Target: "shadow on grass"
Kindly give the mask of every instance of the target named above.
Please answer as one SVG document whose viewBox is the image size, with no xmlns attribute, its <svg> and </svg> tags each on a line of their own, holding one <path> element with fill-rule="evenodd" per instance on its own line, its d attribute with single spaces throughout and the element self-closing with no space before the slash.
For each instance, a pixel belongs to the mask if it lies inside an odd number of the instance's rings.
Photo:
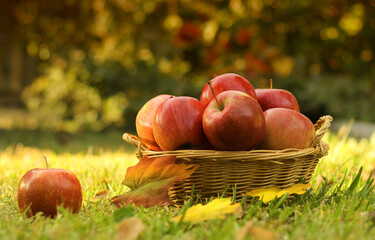
<svg viewBox="0 0 375 240">
<path fill-rule="evenodd" d="M 56 153 L 69 152 L 74 153 L 92 151 L 92 153 L 97 153 L 106 150 L 114 151 L 120 149 L 126 151 L 134 151 L 135 148 L 126 143 L 122 138 L 123 131 L 119 129 L 112 129 L 99 132 L 82 132 L 74 134 L 70 134 L 61 132 L 57 132 L 38 130 L 8 130 L 0 129 L 0 151 L 10 146 L 16 147 L 17 145 L 21 144 L 28 147 L 34 147 L 42 149 L 49 149 L 55 151 Z"/>
</svg>

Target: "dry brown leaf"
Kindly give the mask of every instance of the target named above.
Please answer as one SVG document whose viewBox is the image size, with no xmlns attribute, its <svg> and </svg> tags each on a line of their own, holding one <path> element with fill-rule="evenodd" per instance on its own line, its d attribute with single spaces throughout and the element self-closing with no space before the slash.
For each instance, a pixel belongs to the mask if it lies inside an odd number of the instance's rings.
<svg viewBox="0 0 375 240">
<path fill-rule="evenodd" d="M 253 221 L 249 221 L 245 223 L 243 227 L 242 227 L 236 232 L 235 236 L 235 240 L 244 240 L 248 238 L 246 237 L 251 237 L 251 239 L 264 240 L 272 240 L 276 239 L 276 234 L 271 230 L 258 226 L 255 225 Z"/>
<path fill-rule="evenodd" d="M 139 236 L 144 230 L 144 228 L 145 228 L 143 223 L 139 218 L 135 216 L 136 217 L 127 218 L 121 221 L 118 226 L 116 231 L 115 240 L 136 240 Z"/>
<path fill-rule="evenodd" d="M 321 176 L 323 175 L 318 175 L 316 180 L 316 184 L 318 188 L 326 179 L 324 178 L 326 177 Z"/>
<path fill-rule="evenodd" d="M 98 192 L 94 195 L 94 198 L 99 198 L 107 196 L 109 194 L 109 190 L 106 190 Z"/>
<path fill-rule="evenodd" d="M 322 184 L 326 182 L 327 186 L 331 185 L 334 183 L 330 180 L 329 182 L 327 179 L 327 178 L 321 175 L 319 175 L 317 176 L 316 185 L 318 189 Z"/>
<path fill-rule="evenodd" d="M 371 222 L 375 224 L 375 211 L 371 211 L 367 212 L 361 212 L 359 216 L 366 219 L 370 220 Z"/>
<path fill-rule="evenodd" d="M 91 198 L 90 197 L 90 201 L 93 202 L 98 202 L 103 200 L 107 200 L 110 199 L 110 194 L 109 190 L 106 190 L 98 192 Z"/>
</svg>

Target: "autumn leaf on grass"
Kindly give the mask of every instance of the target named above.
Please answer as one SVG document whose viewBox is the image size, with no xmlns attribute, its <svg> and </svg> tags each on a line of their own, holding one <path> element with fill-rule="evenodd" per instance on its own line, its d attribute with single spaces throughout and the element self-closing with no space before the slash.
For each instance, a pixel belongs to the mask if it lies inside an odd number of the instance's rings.
<svg viewBox="0 0 375 240">
<path fill-rule="evenodd" d="M 259 188 L 251 191 L 246 194 L 253 197 L 260 197 L 261 200 L 265 203 L 266 203 L 274 199 L 277 195 L 280 190 L 280 188 L 276 187 L 270 187 L 266 188 Z"/>
<path fill-rule="evenodd" d="M 172 203 L 168 195 L 168 189 L 174 186 L 175 182 L 188 178 L 197 168 L 197 166 L 181 164 L 175 164 L 175 156 L 170 156 L 155 158 L 149 158 L 145 156 L 140 159 L 137 165 L 128 168 L 124 179 L 122 183 L 130 188 L 131 191 L 114 198 L 112 202 L 115 206 L 120 207 L 124 205 L 133 204 L 140 206 L 147 207 L 169 205 Z"/>
<path fill-rule="evenodd" d="M 108 190 L 104 190 L 99 192 L 98 192 L 93 196 L 94 197 L 89 200 L 92 202 L 99 202 L 97 201 L 108 199 L 106 200 L 110 199 L 110 191 Z"/>
<path fill-rule="evenodd" d="M 270 229 L 268 229 L 255 225 L 255 223 L 251 221 L 249 221 L 244 224 L 235 234 L 235 240 L 243 240 L 248 239 L 251 235 L 251 239 L 268 240 L 272 240 L 276 239 L 276 235 L 275 232 Z"/>
<path fill-rule="evenodd" d="M 117 228 L 116 234 L 114 239 L 117 240 L 136 240 L 139 236 L 144 230 L 145 227 L 142 221 L 137 217 L 133 217 L 122 220 L 121 222 L 120 222 Z"/>
<path fill-rule="evenodd" d="M 312 186 L 309 184 L 297 184 L 288 188 L 282 189 L 281 189 L 277 187 L 259 188 L 251 191 L 246 194 L 253 197 L 260 197 L 261 200 L 265 203 L 267 203 L 275 198 L 279 198 L 287 193 L 292 194 L 296 194 L 301 195 L 305 193 L 307 189 L 308 189 Z"/>
<path fill-rule="evenodd" d="M 240 215 L 242 211 L 241 205 L 238 203 L 232 204 L 231 199 L 229 198 L 222 198 L 220 199 L 216 199 L 212 201 L 205 205 L 199 204 L 195 205 L 185 211 L 187 212 L 183 214 L 172 219 L 177 222 L 181 220 L 185 222 L 190 222 L 194 223 L 206 220 L 214 219 L 223 218 L 227 215 L 233 213 Z"/>
</svg>

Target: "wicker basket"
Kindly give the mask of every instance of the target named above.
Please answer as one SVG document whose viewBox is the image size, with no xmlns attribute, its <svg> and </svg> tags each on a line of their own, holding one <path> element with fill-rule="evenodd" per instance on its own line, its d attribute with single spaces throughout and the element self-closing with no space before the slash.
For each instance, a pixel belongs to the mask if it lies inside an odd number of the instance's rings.
<svg viewBox="0 0 375 240">
<path fill-rule="evenodd" d="M 321 140 L 323 136 L 328 130 L 331 124 L 332 116 L 322 116 L 315 125 L 316 135 L 312 147 L 304 149 L 264 150 L 236 151 L 195 150 L 157 151 L 149 150 L 133 137 L 129 134 L 125 133 L 122 138 L 129 143 L 135 145 L 138 149 L 137 155 L 139 158 L 145 155 L 152 157 L 160 157 L 170 155 L 176 155 L 176 163 L 182 163 L 198 165 L 198 169 L 187 179 L 182 182 L 177 183 L 174 188 L 169 189 L 169 195 L 172 201 L 176 204 L 182 204 L 184 200 L 191 197 L 192 191 L 195 197 L 199 196 L 202 200 L 207 198 L 221 196 L 233 196 L 235 190 L 236 198 L 239 201 L 245 193 L 256 188 L 275 186 L 282 188 L 290 187 L 300 181 L 309 182 L 320 158 L 328 154 L 329 145 Z"/>
</svg>

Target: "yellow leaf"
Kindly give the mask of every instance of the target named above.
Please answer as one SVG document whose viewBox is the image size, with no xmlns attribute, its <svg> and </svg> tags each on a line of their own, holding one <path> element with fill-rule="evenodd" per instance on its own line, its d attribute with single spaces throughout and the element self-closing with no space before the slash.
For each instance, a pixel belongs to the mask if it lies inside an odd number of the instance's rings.
<svg viewBox="0 0 375 240">
<path fill-rule="evenodd" d="M 194 223 L 206 220 L 216 219 L 220 218 L 224 218 L 227 214 L 234 213 L 240 215 L 242 211 L 241 205 L 238 203 L 232 204 L 231 199 L 229 198 L 222 198 L 220 199 L 216 199 L 206 205 L 198 204 L 188 209 L 187 210 L 184 215 L 178 216 L 172 219 L 177 222 L 181 220 L 185 222 L 190 222 Z"/>
<path fill-rule="evenodd" d="M 305 193 L 307 189 L 311 187 L 311 185 L 309 184 L 297 184 L 282 190 L 277 193 L 277 196 L 278 198 L 282 196 L 287 193 L 292 194 L 296 194 L 301 195 Z"/>
<path fill-rule="evenodd" d="M 246 194 L 253 197 L 260 197 L 261 200 L 265 203 L 269 202 L 275 198 L 279 198 L 287 193 L 292 194 L 296 194 L 301 195 L 305 193 L 307 189 L 311 187 L 311 184 L 297 184 L 288 188 L 282 189 L 281 189 L 277 187 L 259 188 L 251 191 Z"/>
<path fill-rule="evenodd" d="M 266 203 L 274 199 L 277 195 L 277 194 L 280 190 L 280 188 L 276 187 L 270 187 L 266 188 L 259 188 L 251 191 L 246 194 L 249 195 L 253 197 L 260 197 L 261 200 L 265 203 Z"/>
</svg>

